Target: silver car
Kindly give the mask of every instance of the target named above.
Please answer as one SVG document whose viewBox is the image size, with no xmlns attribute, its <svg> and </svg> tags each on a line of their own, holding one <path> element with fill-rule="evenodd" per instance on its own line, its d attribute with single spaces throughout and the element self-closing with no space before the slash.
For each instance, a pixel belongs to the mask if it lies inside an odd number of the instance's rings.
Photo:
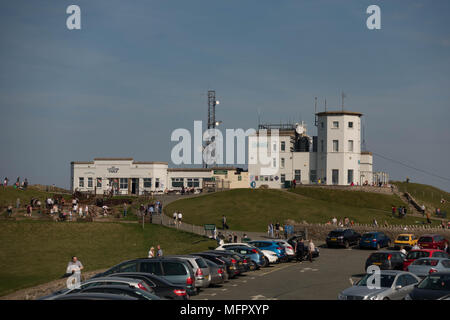
<svg viewBox="0 0 450 320">
<path fill-rule="evenodd" d="M 342 291 L 338 296 L 338 300 L 402 300 L 413 290 L 415 285 L 419 283 L 421 279 L 412 273 L 404 271 L 390 270 L 382 270 L 380 273 L 380 284 L 379 288 L 371 288 L 372 280 L 368 278 L 375 275 L 373 274 L 367 274 L 353 286 Z"/>
<path fill-rule="evenodd" d="M 79 293 L 82 290 L 96 286 L 115 285 L 123 285 L 130 286 L 141 289 L 150 293 L 155 294 L 154 290 L 147 285 L 143 280 L 137 279 L 117 277 L 100 277 L 98 278 L 92 278 L 81 283 L 78 288 L 68 289 L 63 289 L 52 293 L 52 294 L 39 298 L 38 300 L 53 300 L 62 296 L 69 294 Z"/>
<path fill-rule="evenodd" d="M 206 288 L 210 286 L 211 280 L 210 270 L 206 262 L 202 257 L 193 255 L 177 255 L 173 257 L 185 260 L 189 263 L 193 270 L 195 275 L 195 288 Z"/>
<path fill-rule="evenodd" d="M 450 259 L 444 258 L 418 258 L 413 263 L 408 266 L 408 271 L 411 272 L 420 277 L 425 277 L 434 272 L 450 272 Z"/>
</svg>

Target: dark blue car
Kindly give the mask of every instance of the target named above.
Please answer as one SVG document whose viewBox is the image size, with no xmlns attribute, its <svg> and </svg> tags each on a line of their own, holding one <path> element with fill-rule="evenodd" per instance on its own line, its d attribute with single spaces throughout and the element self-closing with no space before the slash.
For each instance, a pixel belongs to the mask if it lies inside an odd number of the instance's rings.
<svg viewBox="0 0 450 320">
<path fill-rule="evenodd" d="M 363 234 L 360 240 L 359 247 L 362 248 L 377 249 L 377 250 L 384 247 L 390 247 L 391 241 L 389 237 L 382 232 L 368 232 Z"/>
</svg>

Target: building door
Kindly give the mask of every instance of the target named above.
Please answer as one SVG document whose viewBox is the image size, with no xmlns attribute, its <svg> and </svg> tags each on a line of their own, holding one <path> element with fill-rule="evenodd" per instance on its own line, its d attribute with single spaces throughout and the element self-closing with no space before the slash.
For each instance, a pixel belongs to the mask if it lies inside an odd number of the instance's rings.
<svg viewBox="0 0 450 320">
<path fill-rule="evenodd" d="M 335 169 L 333 169 L 332 172 L 332 184 L 335 185 L 339 184 L 339 170 Z"/>
<path fill-rule="evenodd" d="M 134 194 L 135 195 L 139 193 L 139 178 L 132 178 L 131 181 L 131 194 Z"/>
</svg>

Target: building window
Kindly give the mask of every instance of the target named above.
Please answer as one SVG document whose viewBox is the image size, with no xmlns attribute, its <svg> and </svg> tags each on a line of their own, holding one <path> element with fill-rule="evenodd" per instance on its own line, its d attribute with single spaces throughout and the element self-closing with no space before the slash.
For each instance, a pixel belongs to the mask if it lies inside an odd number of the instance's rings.
<svg viewBox="0 0 450 320">
<path fill-rule="evenodd" d="M 317 181 L 317 171 L 315 170 L 310 170 L 310 179 L 311 183 L 316 183 Z"/>
<path fill-rule="evenodd" d="M 146 188 L 151 188 L 152 186 L 152 178 L 143 178 L 143 187 Z"/>
<path fill-rule="evenodd" d="M 238 177 L 238 181 L 242 181 L 242 176 L 240 174 Z"/>
<path fill-rule="evenodd" d="M 348 179 L 347 183 L 350 184 L 353 182 L 354 178 L 354 173 L 353 169 L 349 169 L 348 172 Z"/>
<path fill-rule="evenodd" d="M 119 188 L 122 189 L 128 189 L 128 178 L 120 178 L 119 181 Z"/>
<path fill-rule="evenodd" d="M 184 178 L 172 178 L 172 187 L 181 188 L 184 186 Z"/>
<path fill-rule="evenodd" d="M 348 122 L 348 128 L 353 128 L 353 122 Z"/>
<path fill-rule="evenodd" d="M 160 186 L 160 179 L 158 178 L 156 178 L 155 184 L 155 188 L 159 188 Z"/>
<path fill-rule="evenodd" d="M 337 140 L 333 140 L 333 152 L 339 152 L 339 141 Z"/>
<path fill-rule="evenodd" d="M 187 186 L 190 187 L 199 187 L 199 179 L 197 178 L 188 178 L 187 181 Z"/>
<path fill-rule="evenodd" d="M 285 141 L 281 141 L 281 151 L 284 152 L 285 150 Z"/>
<path fill-rule="evenodd" d="M 98 188 L 102 188 L 102 178 L 97 178 L 96 181 L 96 187 Z"/>
<path fill-rule="evenodd" d="M 285 174 L 281 174 L 281 180 L 280 178 L 281 182 L 281 183 L 285 183 Z"/>
<path fill-rule="evenodd" d="M 353 140 L 348 140 L 348 150 L 349 152 L 353 152 Z"/>
<path fill-rule="evenodd" d="M 88 188 L 93 188 L 93 178 L 92 177 L 88 177 Z"/>
<path fill-rule="evenodd" d="M 281 168 L 284 168 L 285 166 L 285 158 L 281 158 L 281 165 L 280 163 Z"/>
<path fill-rule="evenodd" d="M 295 170 L 295 173 L 294 178 L 296 182 L 300 182 L 301 180 L 301 170 Z"/>
<path fill-rule="evenodd" d="M 332 172 L 332 184 L 335 185 L 339 184 L 339 170 L 337 169 L 333 169 Z"/>
<path fill-rule="evenodd" d="M 79 177 L 79 186 L 80 188 L 84 188 L 84 177 Z"/>
<path fill-rule="evenodd" d="M 333 121 L 332 127 L 335 128 L 339 128 L 339 121 Z"/>
<path fill-rule="evenodd" d="M 324 122 L 321 122 L 321 128 L 324 128 Z"/>
<path fill-rule="evenodd" d="M 324 152 L 324 140 L 321 140 L 321 152 Z"/>
</svg>

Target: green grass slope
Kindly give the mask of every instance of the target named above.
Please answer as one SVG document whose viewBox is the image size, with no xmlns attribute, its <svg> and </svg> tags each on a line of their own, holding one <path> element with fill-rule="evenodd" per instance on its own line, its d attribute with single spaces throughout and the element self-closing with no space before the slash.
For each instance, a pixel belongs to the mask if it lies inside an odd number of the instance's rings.
<svg viewBox="0 0 450 320">
<path fill-rule="evenodd" d="M 42 284 L 60 278 L 64 273 L 71 256 L 77 255 L 85 267 L 85 272 L 110 267 L 124 260 L 147 256 L 150 247 L 160 244 L 166 254 L 180 254 L 199 251 L 215 246 L 215 242 L 196 235 L 156 225 L 146 225 L 143 231 L 141 225 L 135 224 L 113 223 L 63 223 L 32 221 L 0 221 L 0 296 L 24 288 Z"/>
<path fill-rule="evenodd" d="M 30 187 L 26 190 L 15 189 L 11 186 L 6 187 L 0 186 L 0 208 L 4 208 L 9 205 L 16 206 L 16 201 L 19 197 L 21 207 L 30 203 L 31 199 L 34 198 L 40 199 L 43 205 L 45 204 L 45 199 L 49 196 L 53 197 L 54 193 L 45 192 L 40 190 L 36 188 Z M 63 195 L 66 200 L 71 198 L 70 195 Z"/>
<path fill-rule="evenodd" d="M 407 192 L 411 194 L 420 204 L 424 204 L 428 208 L 432 208 L 434 209 L 439 208 L 444 211 L 447 211 L 447 215 L 450 216 L 450 193 L 429 185 L 415 183 L 397 182 L 393 182 L 398 188 L 400 192 Z M 446 199 L 445 204 L 440 203 L 441 199 Z"/>
<path fill-rule="evenodd" d="M 300 222 L 304 220 L 313 223 L 324 223 L 328 221 L 334 216 L 341 218 L 348 217 L 358 223 L 371 223 L 375 217 L 380 225 L 386 220 L 389 224 L 414 224 L 418 221 L 423 222 L 423 218 L 408 217 L 401 219 L 391 217 L 391 204 L 402 204 L 398 197 L 352 191 L 341 191 L 346 194 L 331 193 L 327 196 L 323 189 L 313 188 L 317 192 L 305 191 L 309 196 L 302 195 L 300 190 L 293 192 L 270 189 L 237 189 L 210 194 L 194 198 L 187 198 L 170 203 L 165 209 L 166 214 L 171 216 L 175 210 L 182 210 L 184 220 L 189 223 L 200 225 L 213 223 L 221 227 L 221 221 L 222 215 L 226 215 L 230 229 L 248 231 L 266 231 L 268 223 L 275 223 L 290 219 Z"/>
</svg>

